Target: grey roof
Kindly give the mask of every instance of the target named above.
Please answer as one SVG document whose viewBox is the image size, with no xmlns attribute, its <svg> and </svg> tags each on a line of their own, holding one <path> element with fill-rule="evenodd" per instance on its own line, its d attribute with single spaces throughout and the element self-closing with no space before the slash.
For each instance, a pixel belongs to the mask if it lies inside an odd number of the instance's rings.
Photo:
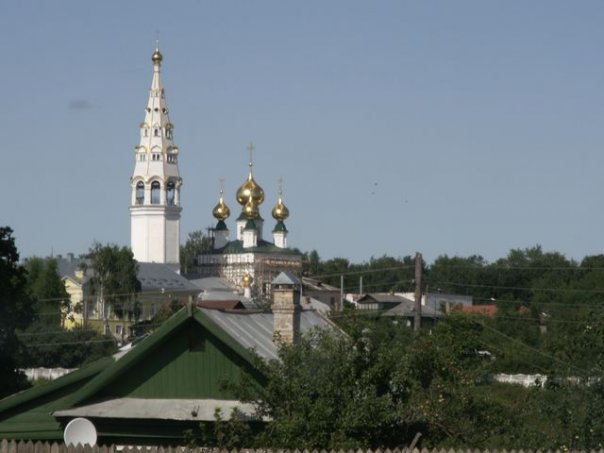
<svg viewBox="0 0 604 453">
<path fill-rule="evenodd" d="M 401 297 L 402 301 L 397 305 L 395 307 L 391 308 L 383 313 L 383 316 L 394 316 L 409 317 L 414 316 L 415 312 L 415 302 L 411 300 Z M 436 318 L 443 316 L 439 309 L 428 305 L 421 305 L 421 317 Z"/>
<path fill-rule="evenodd" d="M 196 292 L 197 288 L 194 284 L 173 270 L 172 266 L 161 263 L 145 263 L 139 262 L 137 277 L 141 284 L 141 291 L 171 290 L 175 290 Z M 57 257 L 58 271 L 62 278 L 68 277 L 73 279 L 81 264 L 84 260 L 77 258 L 65 259 L 67 258 Z M 88 270 L 86 273 L 85 282 L 89 279 L 92 271 Z"/>
<path fill-rule="evenodd" d="M 141 284 L 143 292 L 155 290 L 175 290 L 196 292 L 198 288 L 188 280 L 174 271 L 169 265 L 160 263 L 138 263 L 139 269 L 137 277 Z"/>
<path fill-rule="evenodd" d="M 302 277 L 301 279 L 305 289 L 315 290 L 340 292 L 340 288 L 335 286 L 329 285 L 317 279 L 309 277 Z"/>
<path fill-rule="evenodd" d="M 67 278 L 75 279 L 76 272 L 80 270 L 80 265 L 84 260 L 70 256 L 66 258 L 59 256 L 54 257 L 57 263 L 58 272 L 61 278 Z M 90 277 L 90 271 L 86 272 L 85 281 Z"/>
<path fill-rule="evenodd" d="M 289 271 L 282 271 L 271 283 L 274 285 L 300 285 L 301 282 L 295 274 Z"/>
<path fill-rule="evenodd" d="M 396 304 L 401 303 L 409 300 L 401 296 L 391 294 L 383 293 L 373 293 L 369 294 L 364 294 L 356 303 L 371 303 L 375 302 L 392 304 Z"/>
<path fill-rule="evenodd" d="M 230 336 L 244 347 L 250 349 L 254 349 L 259 356 L 267 360 L 278 359 L 278 348 L 273 339 L 274 318 L 271 312 L 253 312 L 241 313 L 199 308 L 205 314 Z M 303 334 L 313 329 L 333 329 L 333 324 L 316 311 L 303 309 L 300 313 L 300 332 Z"/>
<path fill-rule="evenodd" d="M 219 277 L 206 277 L 204 278 L 200 278 L 189 280 L 191 284 L 195 285 L 199 289 L 203 291 L 229 291 L 233 292 L 235 289 L 234 287 L 227 279 Z"/>
<path fill-rule="evenodd" d="M 53 416 L 60 417 L 86 417 L 105 418 L 138 419 L 185 420 L 215 421 L 215 409 L 218 408 L 228 416 L 232 413 L 233 409 L 237 408 L 244 419 L 253 419 L 254 405 L 232 400 L 198 399 L 154 399 L 132 398 L 117 398 L 102 402 L 53 412 Z"/>
<path fill-rule="evenodd" d="M 331 307 L 327 304 L 317 299 L 311 297 L 309 298 L 305 298 L 302 302 L 302 306 L 304 310 L 308 304 L 312 309 L 324 315 L 328 315 L 331 311 Z"/>
</svg>

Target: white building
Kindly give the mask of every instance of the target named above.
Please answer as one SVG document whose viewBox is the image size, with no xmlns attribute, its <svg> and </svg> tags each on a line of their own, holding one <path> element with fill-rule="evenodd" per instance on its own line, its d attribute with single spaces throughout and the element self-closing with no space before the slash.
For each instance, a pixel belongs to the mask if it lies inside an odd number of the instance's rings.
<svg viewBox="0 0 604 453">
<path fill-rule="evenodd" d="M 153 77 L 144 119 L 140 126 L 140 143 L 135 149 L 135 166 L 131 181 L 131 202 L 130 206 L 131 226 L 131 246 L 135 260 L 145 263 L 151 262 L 168 264 L 176 270 L 179 268 L 180 222 L 181 207 L 180 202 L 180 191 L 182 183 L 178 167 L 179 149 L 173 143 L 173 125 L 170 121 L 163 87 L 160 76 L 161 63 L 163 58 L 158 46 L 152 56 L 153 68 Z"/>
</svg>

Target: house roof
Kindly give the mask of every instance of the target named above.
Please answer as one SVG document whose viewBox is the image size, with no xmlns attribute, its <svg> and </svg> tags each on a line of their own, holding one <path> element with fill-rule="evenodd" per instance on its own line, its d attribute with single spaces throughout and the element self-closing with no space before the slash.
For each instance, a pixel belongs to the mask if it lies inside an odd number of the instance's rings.
<svg viewBox="0 0 604 453">
<path fill-rule="evenodd" d="M 490 317 L 494 317 L 497 313 L 498 309 L 497 305 L 493 304 L 489 304 L 485 305 L 462 306 L 453 309 L 460 311 L 464 313 L 478 314 Z"/>
<path fill-rule="evenodd" d="M 397 305 L 389 309 L 383 313 L 383 316 L 391 316 L 410 317 L 414 316 L 415 312 L 415 302 L 402 297 L 403 301 Z M 428 305 L 421 305 L 421 316 L 427 318 L 438 318 L 442 316 L 442 314 L 439 309 Z"/>
<path fill-rule="evenodd" d="M 199 288 L 188 280 L 174 271 L 170 266 L 162 263 L 138 263 L 138 269 L 137 277 L 141 284 L 142 292 L 163 290 L 168 291 L 175 291 L 196 292 Z"/>
<path fill-rule="evenodd" d="M 141 292 L 162 291 L 173 291 L 196 292 L 198 288 L 194 284 L 174 271 L 169 265 L 161 263 L 144 263 L 140 262 L 138 265 L 137 279 L 141 282 Z M 57 258 L 58 269 L 59 275 L 63 278 L 68 278 L 77 283 L 84 283 L 90 278 L 92 270 L 87 270 L 83 281 L 76 277 L 76 272 L 80 270 L 80 266 L 83 260 L 78 258 Z"/>
<path fill-rule="evenodd" d="M 247 349 L 252 349 L 261 357 L 268 360 L 278 359 L 278 347 L 275 343 L 273 334 L 274 324 L 274 315 L 269 312 L 254 312 L 250 311 L 240 312 L 227 312 L 202 308 L 200 310 L 243 347 Z M 300 315 L 300 330 L 302 334 L 313 329 L 333 329 L 333 324 L 323 316 L 314 310 L 301 310 Z"/>
<path fill-rule="evenodd" d="M 123 419 L 168 420 L 215 421 L 215 412 L 218 408 L 223 414 L 231 414 L 235 408 L 244 419 L 254 419 L 254 406 L 234 400 L 202 399 L 155 399 L 133 398 L 118 398 L 70 409 L 56 411 L 52 414 L 57 417 L 81 417 Z"/>
<path fill-rule="evenodd" d="M 371 293 L 361 296 L 357 301 L 357 303 L 373 303 L 375 302 L 389 304 L 396 304 L 409 300 L 404 297 L 392 294 L 386 293 Z"/>
<path fill-rule="evenodd" d="M 283 271 L 270 283 L 276 285 L 300 285 L 300 279 L 293 273 L 289 271 Z"/>
<path fill-rule="evenodd" d="M 196 303 L 198 307 L 213 309 L 231 310 L 238 309 L 245 309 L 245 307 L 240 300 L 203 300 Z"/>
</svg>

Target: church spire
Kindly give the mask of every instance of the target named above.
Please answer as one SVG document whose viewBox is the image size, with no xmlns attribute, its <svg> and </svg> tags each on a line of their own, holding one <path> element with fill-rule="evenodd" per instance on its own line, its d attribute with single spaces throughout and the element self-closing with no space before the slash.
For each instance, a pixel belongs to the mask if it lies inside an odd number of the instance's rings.
<svg viewBox="0 0 604 453">
<path fill-rule="evenodd" d="M 140 125 L 140 135 L 139 144 L 135 149 L 135 166 L 131 182 L 132 192 L 131 211 L 131 245 L 135 259 L 141 262 L 153 262 L 178 264 L 179 260 L 180 189 L 182 184 L 178 167 L 178 149 L 173 142 L 173 131 L 174 127 L 170 121 L 163 85 L 161 79 L 161 67 L 163 56 L 159 49 L 159 40 L 151 58 L 153 66 L 153 75 L 143 122 Z"/>
</svg>

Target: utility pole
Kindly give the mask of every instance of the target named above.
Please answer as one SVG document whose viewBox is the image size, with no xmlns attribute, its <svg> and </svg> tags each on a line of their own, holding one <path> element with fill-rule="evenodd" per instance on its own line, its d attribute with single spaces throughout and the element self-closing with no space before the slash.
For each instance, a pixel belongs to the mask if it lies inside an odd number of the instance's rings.
<svg viewBox="0 0 604 453">
<path fill-rule="evenodd" d="M 344 275 L 341 275 L 340 280 L 340 302 L 339 311 L 343 311 L 344 305 Z"/>
<path fill-rule="evenodd" d="M 415 261 L 415 302 L 414 325 L 414 331 L 419 332 L 421 325 L 421 302 L 422 294 L 421 290 L 422 268 L 422 256 L 420 252 L 416 252 Z"/>
</svg>

